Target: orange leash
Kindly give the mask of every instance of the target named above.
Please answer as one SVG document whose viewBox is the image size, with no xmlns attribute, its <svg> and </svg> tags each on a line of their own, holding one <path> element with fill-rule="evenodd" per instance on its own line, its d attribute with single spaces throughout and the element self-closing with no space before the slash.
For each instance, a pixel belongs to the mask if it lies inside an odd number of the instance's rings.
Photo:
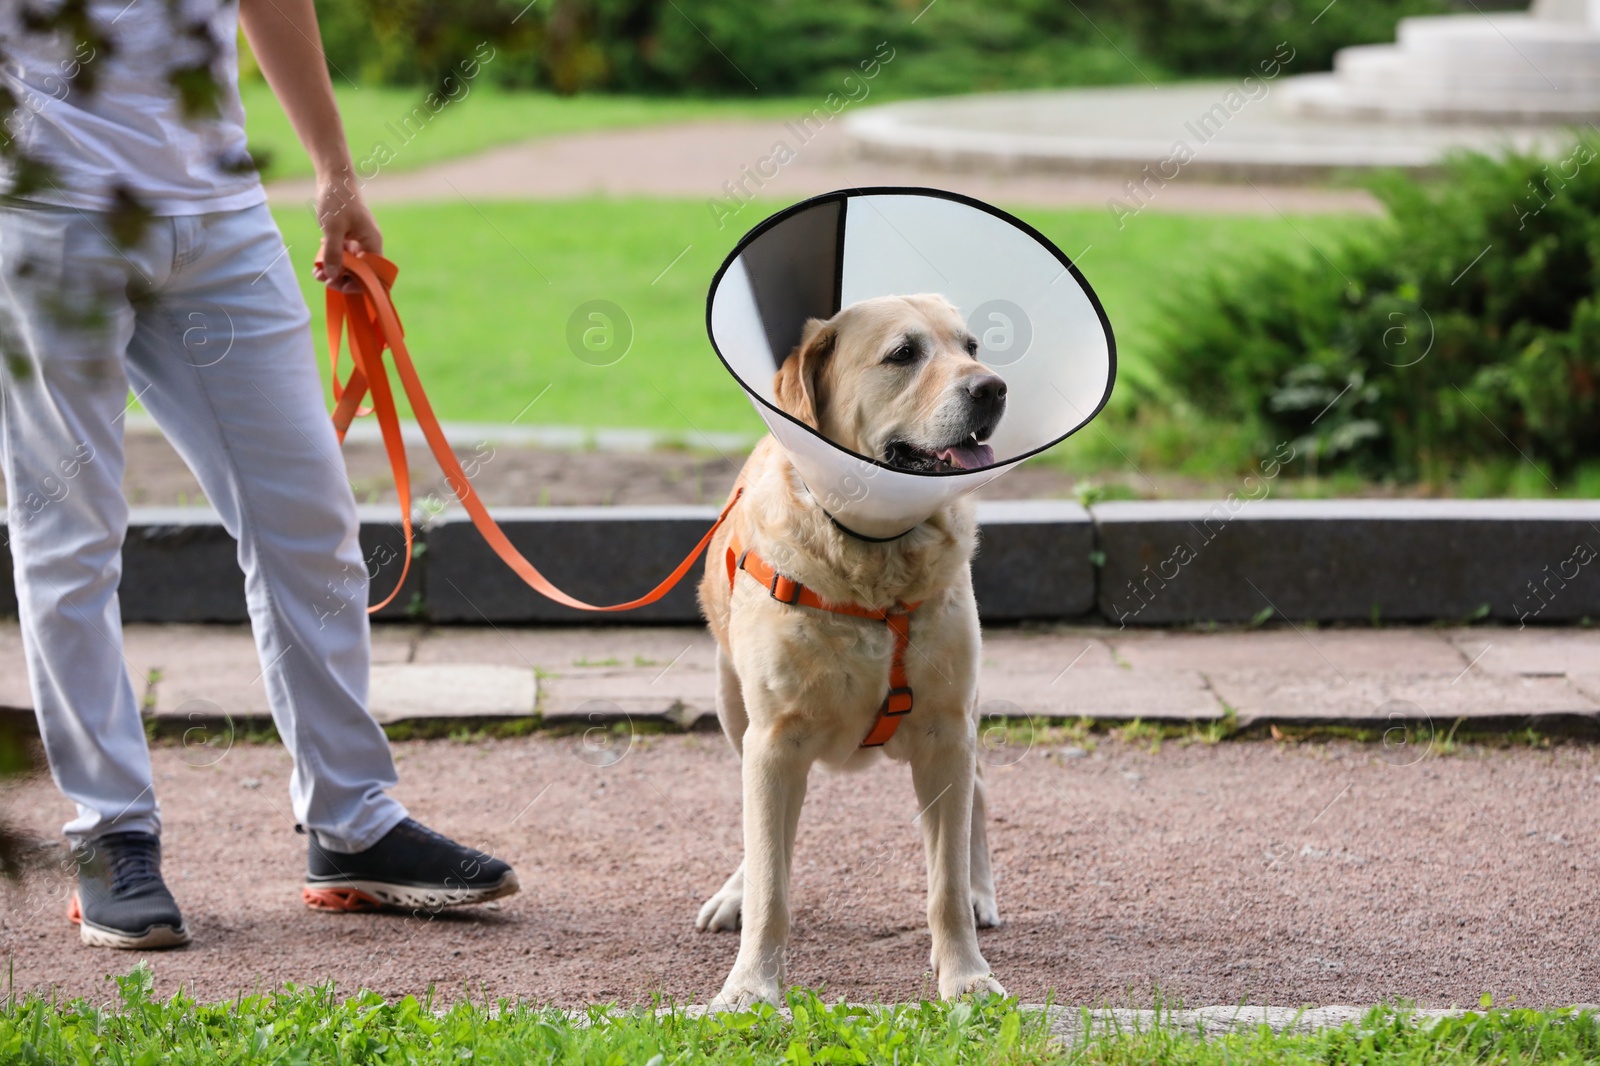
<svg viewBox="0 0 1600 1066">
<path fill-rule="evenodd" d="M 892 608 L 881 610 L 827 601 L 810 588 L 780 573 L 752 549 L 741 550 L 735 540 L 727 549 L 725 564 L 731 593 L 738 571 L 743 570 L 765 586 L 774 599 L 791 606 L 799 606 L 886 622 L 895 637 L 889 673 L 889 690 L 873 724 L 860 747 L 867 748 L 881 746 L 894 736 L 901 718 L 910 713 L 913 706 L 913 693 L 906 674 L 905 656 L 909 646 L 909 616 L 921 603 L 898 603 Z"/>
<path fill-rule="evenodd" d="M 743 492 L 737 490 L 704 536 L 684 560 L 655 588 L 634 600 L 610 605 L 594 605 L 570 596 L 552 584 L 512 544 L 481 501 L 450 446 L 428 400 L 405 343 L 401 323 L 389 293 L 398 271 L 393 263 L 376 254 L 362 253 L 345 257 L 344 267 L 363 287 L 360 293 L 341 293 L 329 288 L 326 293 L 327 325 L 336 406 L 332 416 L 341 444 L 352 420 L 360 414 L 375 413 L 393 471 L 400 504 L 405 541 L 402 573 L 393 592 L 368 610 L 373 613 L 391 602 L 404 584 L 412 557 L 414 532 L 411 517 L 411 489 L 408 464 L 393 393 L 382 358 L 387 348 L 414 415 L 449 485 L 490 547 L 519 577 L 544 596 L 569 607 L 595 612 L 620 612 L 642 607 L 660 600 L 680 582 L 707 547 Z M 347 380 L 339 381 L 341 335 L 348 333 L 352 367 Z M 369 410 L 359 407 L 369 393 L 373 404 Z"/>
</svg>

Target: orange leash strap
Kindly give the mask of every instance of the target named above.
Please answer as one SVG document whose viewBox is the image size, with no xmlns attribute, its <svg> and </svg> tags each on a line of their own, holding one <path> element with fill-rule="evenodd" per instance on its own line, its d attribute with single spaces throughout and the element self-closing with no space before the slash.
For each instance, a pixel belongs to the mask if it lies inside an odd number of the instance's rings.
<svg viewBox="0 0 1600 1066">
<path fill-rule="evenodd" d="M 909 616 L 920 603 L 900 603 L 893 609 L 881 610 L 826 601 L 811 589 L 780 573 L 752 549 L 740 550 L 736 543 L 729 543 L 725 563 L 731 592 L 738 571 L 743 570 L 765 586 L 774 599 L 791 606 L 800 606 L 886 622 L 895 637 L 889 672 L 889 690 L 873 724 L 860 747 L 867 748 L 881 746 L 895 735 L 901 718 L 910 713 L 913 706 L 913 693 L 906 674 L 905 657 L 909 647 Z"/>
<path fill-rule="evenodd" d="M 414 416 L 449 485 L 490 547 L 523 581 L 547 598 L 578 610 L 619 613 L 659 601 L 679 583 L 702 554 L 741 496 L 742 488 L 734 493 L 716 520 L 687 557 L 656 587 L 636 599 L 612 605 L 594 605 L 570 596 L 552 584 L 511 543 L 478 496 L 448 442 L 428 400 L 405 343 L 400 321 L 389 292 L 398 271 L 394 264 L 380 256 L 364 253 L 345 257 L 344 267 L 362 285 L 361 293 L 343 293 L 327 289 L 327 315 L 336 407 L 333 417 L 341 442 L 365 394 L 370 393 L 395 479 L 405 537 L 405 553 L 401 579 L 392 593 L 368 612 L 378 610 L 393 600 L 408 573 L 413 547 L 409 470 L 398 416 L 382 355 L 387 347 Z M 341 328 L 348 336 L 353 369 L 344 383 L 337 378 Z"/>
</svg>

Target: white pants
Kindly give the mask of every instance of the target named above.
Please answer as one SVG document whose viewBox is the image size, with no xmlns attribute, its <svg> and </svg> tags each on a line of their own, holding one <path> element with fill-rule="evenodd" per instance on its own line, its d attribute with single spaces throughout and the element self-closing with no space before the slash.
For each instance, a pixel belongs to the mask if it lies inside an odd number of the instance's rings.
<svg viewBox="0 0 1600 1066">
<path fill-rule="evenodd" d="M 360 550 L 355 503 L 316 371 L 307 310 L 278 230 L 266 206 L 216 214 L 153 218 L 134 247 L 118 248 L 111 217 L 67 207 L 0 206 L 0 448 L 9 499 L 9 536 L 32 695 L 52 775 L 79 813 L 64 829 L 75 841 L 125 829 L 158 832 L 160 821 L 140 708 L 123 659 L 118 589 L 128 508 L 122 494 L 122 430 L 130 386 L 190 467 L 237 545 L 267 697 L 278 731 L 294 757 L 290 788 L 294 816 L 330 848 L 348 852 L 367 848 L 406 815 L 387 791 L 397 780 L 386 738 L 366 709 L 370 649 L 366 602 L 367 570 Z"/>
</svg>

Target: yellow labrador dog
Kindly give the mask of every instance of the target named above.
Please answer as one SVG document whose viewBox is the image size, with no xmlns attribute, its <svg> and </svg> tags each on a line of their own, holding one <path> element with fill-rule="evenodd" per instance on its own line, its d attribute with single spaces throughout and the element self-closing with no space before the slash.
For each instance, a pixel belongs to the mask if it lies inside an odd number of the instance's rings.
<svg viewBox="0 0 1600 1066">
<path fill-rule="evenodd" d="M 969 574 L 976 526 L 971 501 L 953 502 L 896 540 L 869 543 L 838 528 L 807 490 L 780 447 L 769 437 L 758 444 L 735 483 L 744 493 L 712 544 L 699 597 L 719 647 L 719 721 L 742 763 L 744 862 L 699 911 L 698 929 L 741 931 L 737 960 L 713 1006 L 724 1010 L 783 1001 L 793 843 L 812 763 L 855 770 L 876 760 L 875 751 L 910 763 L 925 838 L 932 965 L 942 998 L 1003 990 L 980 951 L 975 927 L 999 924 L 985 829 L 984 789 L 976 763 L 976 690 L 980 653 L 979 623 Z M 956 308 L 941 295 L 879 297 L 854 304 L 827 321 L 811 320 L 775 378 L 778 405 L 838 444 L 900 468 L 934 470 L 991 465 L 990 437 L 1005 410 L 1005 383 L 976 359 L 977 345 Z M 886 711 L 913 704 L 881 747 L 863 748 L 863 740 L 882 739 Z M 903 664 L 900 697 L 888 700 L 893 663 Z"/>
</svg>

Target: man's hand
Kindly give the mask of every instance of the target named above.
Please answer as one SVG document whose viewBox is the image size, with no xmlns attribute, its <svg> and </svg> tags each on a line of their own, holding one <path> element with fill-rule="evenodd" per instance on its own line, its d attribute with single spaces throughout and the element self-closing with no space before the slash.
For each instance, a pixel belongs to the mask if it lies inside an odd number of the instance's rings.
<svg viewBox="0 0 1600 1066">
<path fill-rule="evenodd" d="M 304 145 L 318 175 L 317 216 L 323 238 L 314 272 L 318 280 L 343 293 L 358 291 L 358 284 L 344 271 L 344 257 L 355 250 L 382 254 L 382 236 L 359 191 L 321 47 L 313 0 L 240 0 L 240 22 L 258 63 Z"/>
<path fill-rule="evenodd" d="M 363 201 L 353 175 L 345 171 L 338 179 L 319 179 L 316 209 L 322 239 L 313 273 L 318 280 L 339 292 L 360 292 L 359 284 L 344 271 L 344 255 L 357 252 L 382 253 L 382 237 L 378 225 Z"/>
</svg>

